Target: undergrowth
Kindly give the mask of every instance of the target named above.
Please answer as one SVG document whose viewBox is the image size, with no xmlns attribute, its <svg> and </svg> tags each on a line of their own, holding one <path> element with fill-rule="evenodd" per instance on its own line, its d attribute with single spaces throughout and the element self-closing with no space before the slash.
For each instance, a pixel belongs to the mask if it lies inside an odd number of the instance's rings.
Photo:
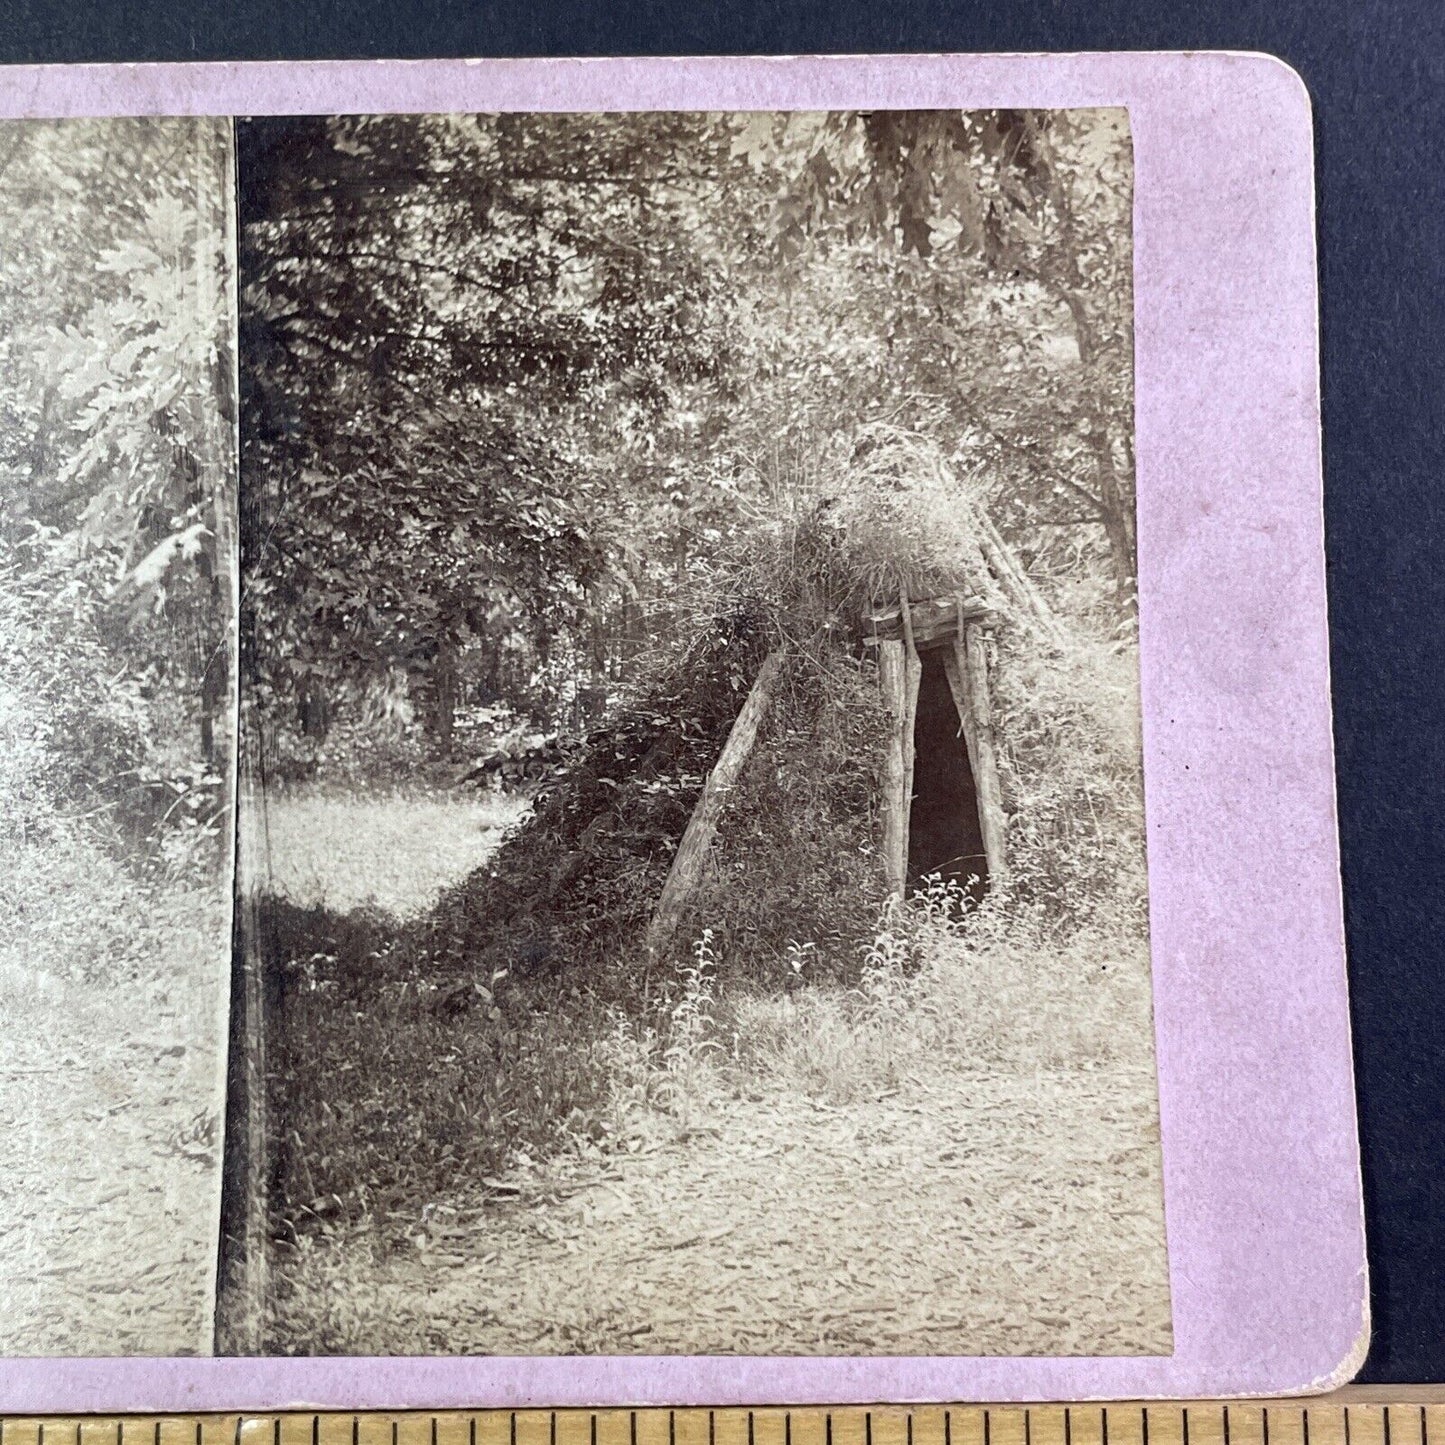
<svg viewBox="0 0 1445 1445">
<path fill-rule="evenodd" d="M 67 1016 L 62 998 L 120 990 L 166 979 L 204 998 L 220 977 L 214 965 L 222 946 L 224 907 L 216 887 L 141 876 L 78 826 L 54 819 L 44 836 L 20 839 L 0 830 L 0 1005 L 13 1029 Z"/>
<path fill-rule="evenodd" d="M 625 1153 L 686 1130 L 741 1093 L 773 1087 L 840 1106 L 901 1087 L 933 1069 L 986 1073 L 1150 1065 L 1148 946 L 1125 912 L 1066 930 L 1041 907 L 996 898 L 977 908 L 959 884 L 933 879 L 908 907 L 887 906 L 858 952 L 851 980 L 807 978 L 813 949 L 794 943 L 789 986 L 779 991 L 727 969 L 708 928 L 651 981 L 647 1001 L 627 1008 L 602 990 L 498 973 L 443 987 L 416 974 L 390 975 L 386 919 L 380 914 L 340 916 L 271 900 L 265 911 L 268 928 L 326 947 L 288 969 L 273 1016 L 285 1020 L 273 1073 L 274 1104 L 290 1122 L 278 1162 L 278 1232 L 295 1246 L 310 1230 L 402 1213 L 481 1187 L 502 1189 L 547 1159 Z"/>
</svg>

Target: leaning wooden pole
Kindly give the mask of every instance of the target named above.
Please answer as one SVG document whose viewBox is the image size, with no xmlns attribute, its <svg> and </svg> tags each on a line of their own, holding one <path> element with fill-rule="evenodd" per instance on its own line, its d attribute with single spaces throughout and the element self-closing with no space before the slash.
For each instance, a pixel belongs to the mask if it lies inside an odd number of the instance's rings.
<svg viewBox="0 0 1445 1445">
<path fill-rule="evenodd" d="M 1010 593 L 1020 610 L 1030 615 L 1049 642 L 1062 646 L 1066 639 L 1060 623 L 1042 595 L 992 521 L 984 512 L 978 511 L 979 538 L 984 554 L 1006 592 Z"/>
<path fill-rule="evenodd" d="M 765 659 L 702 791 L 680 843 L 645 936 L 645 945 L 649 958 L 656 956 L 670 941 L 677 928 L 688 901 L 701 878 L 724 807 L 755 744 L 758 731 L 769 707 L 783 659 L 782 650 L 774 650 Z"/>
<path fill-rule="evenodd" d="M 953 655 L 945 660 L 945 670 L 960 718 L 974 781 L 983 843 L 992 886 L 1001 886 L 1007 875 L 1007 820 L 1002 799 L 988 679 L 987 646 L 981 623 L 964 621 L 960 615 L 959 631 L 954 641 Z"/>
</svg>

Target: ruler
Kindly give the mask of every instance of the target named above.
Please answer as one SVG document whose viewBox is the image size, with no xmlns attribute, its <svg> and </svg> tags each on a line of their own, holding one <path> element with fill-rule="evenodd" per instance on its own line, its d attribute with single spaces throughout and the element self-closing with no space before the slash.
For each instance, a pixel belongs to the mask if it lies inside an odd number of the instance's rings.
<svg viewBox="0 0 1445 1445">
<path fill-rule="evenodd" d="M 1313 1398 L 1242 1402 L 1170 1402 L 1048 1405 L 873 1407 L 485 1410 L 472 1412 L 338 1413 L 11 1418 L 0 1421 L 0 1445 L 1445 1445 L 1445 1388 L 1401 1389 L 1366 1399 L 1352 1392 Z"/>
</svg>

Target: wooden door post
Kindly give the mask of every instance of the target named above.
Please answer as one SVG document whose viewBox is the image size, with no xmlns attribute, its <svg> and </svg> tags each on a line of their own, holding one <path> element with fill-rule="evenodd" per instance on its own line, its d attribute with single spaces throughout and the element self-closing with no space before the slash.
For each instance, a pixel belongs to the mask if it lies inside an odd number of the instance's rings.
<svg viewBox="0 0 1445 1445">
<path fill-rule="evenodd" d="M 951 655 L 945 659 L 945 671 L 958 710 L 973 775 L 983 842 L 992 886 L 1001 886 L 1007 875 L 1007 820 L 1002 800 L 988 678 L 987 645 L 981 623 L 961 621 Z"/>
<path fill-rule="evenodd" d="M 922 669 L 916 655 L 909 657 L 904 640 L 879 643 L 879 675 L 884 704 L 893 722 L 885 750 L 882 783 L 883 851 L 889 895 L 901 901 L 906 897 L 907 868 L 913 765 L 913 724 Z"/>
</svg>

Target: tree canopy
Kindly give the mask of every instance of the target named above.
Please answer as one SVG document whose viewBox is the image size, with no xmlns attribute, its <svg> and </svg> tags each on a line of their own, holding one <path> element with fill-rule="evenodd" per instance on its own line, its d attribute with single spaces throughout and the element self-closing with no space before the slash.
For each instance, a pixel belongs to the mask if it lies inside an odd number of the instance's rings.
<svg viewBox="0 0 1445 1445">
<path fill-rule="evenodd" d="M 398 688 L 424 701 L 434 737 L 449 746 L 455 704 L 470 683 L 505 684 L 551 720 L 576 703 L 579 676 L 605 692 L 678 623 L 721 557 L 802 477 L 815 487 L 833 452 L 866 448 L 871 424 L 928 432 L 967 474 L 985 477 L 992 510 L 1033 568 L 1088 550 L 1116 625 L 1128 626 L 1133 584 L 1129 135 L 1123 112 L 841 113 L 391 117 L 243 122 L 239 130 L 243 464 L 246 500 L 246 623 L 256 700 L 277 725 L 323 734 L 337 706 Z"/>
</svg>

